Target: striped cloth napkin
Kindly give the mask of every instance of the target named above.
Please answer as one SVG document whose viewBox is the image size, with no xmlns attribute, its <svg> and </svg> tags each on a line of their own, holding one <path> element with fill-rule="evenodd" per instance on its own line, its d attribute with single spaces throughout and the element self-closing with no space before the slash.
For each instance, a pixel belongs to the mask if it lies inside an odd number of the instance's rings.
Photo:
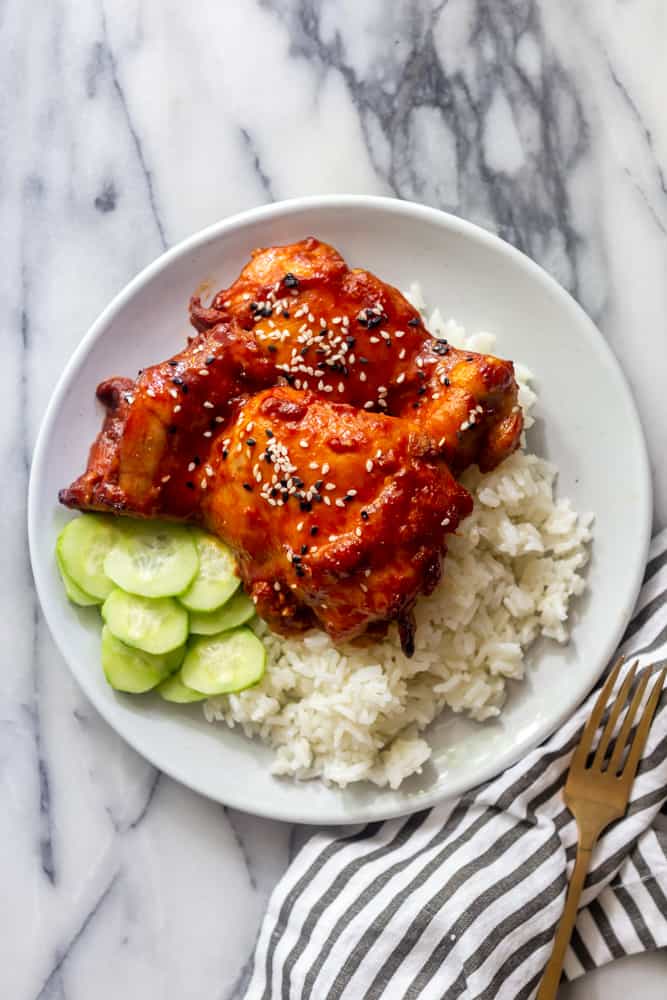
<svg viewBox="0 0 667 1000">
<path fill-rule="evenodd" d="M 456 1000 L 525 1000 L 535 995 L 562 910 L 576 849 L 576 824 L 562 802 L 561 793 L 571 756 L 596 697 L 595 691 L 553 737 L 497 778 L 454 801 L 406 818 L 368 825 L 359 830 L 314 835 L 303 847 L 272 895 L 259 936 L 246 1000 L 400 1000 Z M 565 968 L 569 980 L 620 956 L 667 946 L 667 695 L 663 695 L 651 730 L 626 816 L 607 830 L 595 850 Z M 638 604 L 620 650 L 638 657 L 641 666 L 667 660 L 667 533 L 655 536 Z"/>
</svg>

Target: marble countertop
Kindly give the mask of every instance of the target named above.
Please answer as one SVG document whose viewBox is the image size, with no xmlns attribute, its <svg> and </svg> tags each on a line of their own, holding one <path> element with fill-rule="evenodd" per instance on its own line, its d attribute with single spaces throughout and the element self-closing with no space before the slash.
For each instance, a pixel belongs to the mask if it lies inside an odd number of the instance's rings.
<svg viewBox="0 0 667 1000">
<path fill-rule="evenodd" d="M 531 255 L 572 292 L 599 325 L 624 367 L 637 399 L 653 459 L 656 527 L 667 525 L 667 323 L 667 122 L 665 118 L 667 13 L 663 0 L 496 0 L 198 0 L 98 0 L 94 3 L 5 0 L 0 15 L 0 213 L 6 249 L 0 284 L 6 411 L 0 446 L 4 471 L 0 697 L 1 878 L 0 995 L 8 1000 L 115 1000 L 119 995 L 155 1000 L 240 998 L 266 898 L 306 831 L 242 815 L 200 798 L 157 773 L 114 735 L 79 691 L 54 648 L 33 593 L 25 536 L 25 497 L 32 446 L 48 397 L 66 360 L 102 307 L 138 270 L 175 242 L 212 221 L 260 203 L 309 193 L 348 192 L 391 194 L 447 209 L 492 229 Z M 643 1000 L 664 995 L 667 955 L 630 959 L 562 991 L 565 998 L 618 998 L 639 985 Z"/>
</svg>

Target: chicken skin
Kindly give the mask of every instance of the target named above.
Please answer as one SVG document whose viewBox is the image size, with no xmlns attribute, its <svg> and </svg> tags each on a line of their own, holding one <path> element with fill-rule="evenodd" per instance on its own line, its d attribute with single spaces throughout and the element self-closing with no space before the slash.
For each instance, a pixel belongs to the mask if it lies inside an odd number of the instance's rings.
<svg viewBox="0 0 667 1000">
<path fill-rule="evenodd" d="M 201 506 L 205 525 L 230 545 L 237 553 L 242 579 L 260 614 L 276 632 L 288 634 L 315 626 L 325 629 L 335 641 L 353 639 L 368 630 L 379 636 L 393 619 L 398 621 L 404 650 L 409 654 L 413 647 L 413 606 L 418 593 L 430 593 L 439 581 L 446 537 L 472 509 L 472 499 L 443 463 L 429 454 L 430 440 L 402 420 L 318 399 L 312 393 L 279 386 L 254 395 L 242 404 L 232 425 L 217 440 L 210 454 L 211 478 Z"/>
<path fill-rule="evenodd" d="M 398 290 L 362 269 L 350 270 L 336 250 L 312 237 L 295 244 L 256 250 L 234 284 L 216 295 L 210 308 L 203 308 L 198 298 L 191 299 L 191 321 L 199 332 L 232 320 L 256 338 L 258 351 L 274 363 L 276 374 L 297 389 L 306 389 L 331 400 L 412 419 L 429 435 L 455 473 L 476 462 L 484 472 L 494 467 L 518 447 L 522 424 L 512 363 L 492 356 L 460 351 L 428 334 L 420 315 Z"/>
<path fill-rule="evenodd" d="M 91 449 L 85 472 L 59 495 L 62 503 L 76 509 L 199 521 L 221 536 L 238 553 L 242 575 L 260 613 L 276 630 L 286 634 L 319 624 L 338 640 L 382 631 L 391 619 L 399 622 L 405 650 L 411 650 L 411 609 L 418 593 L 428 593 L 438 580 L 445 537 L 471 509 L 470 496 L 452 478 L 473 463 L 490 470 L 517 447 L 523 425 L 511 361 L 458 350 L 428 334 L 418 313 L 397 290 L 366 271 L 349 269 L 335 249 L 312 238 L 292 245 L 255 251 L 238 279 L 206 308 L 195 297 L 191 302 L 191 320 L 197 332 L 182 352 L 139 373 L 137 379 L 113 378 L 100 383 L 97 394 L 107 411 L 103 427 Z M 284 469 L 274 452 L 279 440 L 290 456 Z"/>
</svg>

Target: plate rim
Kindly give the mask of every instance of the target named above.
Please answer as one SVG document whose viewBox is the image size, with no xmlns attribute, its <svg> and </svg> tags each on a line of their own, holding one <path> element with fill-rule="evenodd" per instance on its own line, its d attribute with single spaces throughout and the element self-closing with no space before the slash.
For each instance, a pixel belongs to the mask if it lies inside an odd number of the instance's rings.
<svg viewBox="0 0 667 1000">
<path fill-rule="evenodd" d="M 113 297 L 87 330 L 61 372 L 41 420 L 33 452 L 29 478 L 27 512 L 29 553 L 35 587 L 45 621 L 57 648 L 74 679 L 100 715 L 122 739 L 159 771 L 198 793 L 230 807 L 268 819 L 312 825 L 344 825 L 391 819 L 425 809 L 455 797 L 502 773 L 559 729 L 592 689 L 616 649 L 632 613 L 642 582 L 651 537 L 653 502 L 650 464 L 646 440 L 634 397 L 620 363 L 603 335 L 579 303 L 541 266 L 499 236 L 470 221 L 429 206 L 385 196 L 345 194 L 327 194 L 288 199 L 250 209 L 225 218 L 191 234 L 149 263 Z M 494 756 L 493 761 L 479 767 L 474 784 L 462 777 L 451 776 L 446 788 L 434 788 L 386 809 L 382 809 L 382 788 L 372 806 L 358 807 L 343 815 L 329 812 L 319 804 L 316 816 L 303 813 L 291 806 L 251 804 L 233 790 L 223 799 L 192 776 L 157 760 L 140 735 L 128 734 L 108 706 L 98 700 L 93 686 L 80 677 L 72 666 L 62 638 L 45 611 L 46 579 L 42 576 L 36 552 L 36 537 L 40 526 L 37 505 L 37 484 L 48 438 L 63 399 L 91 348 L 118 312 L 152 278 L 180 258 L 226 234 L 246 226 L 325 207 L 344 209 L 361 206 L 379 212 L 420 219 L 471 239 L 510 258 L 576 317 L 584 335 L 604 356 L 625 395 L 639 452 L 637 457 L 642 470 L 638 508 L 642 508 L 639 528 L 640 544 L 625 609 L 600 649 L 600 662 L 593 679 L 574 685 L 568 706 L 526 738 Z"/>
</svg>

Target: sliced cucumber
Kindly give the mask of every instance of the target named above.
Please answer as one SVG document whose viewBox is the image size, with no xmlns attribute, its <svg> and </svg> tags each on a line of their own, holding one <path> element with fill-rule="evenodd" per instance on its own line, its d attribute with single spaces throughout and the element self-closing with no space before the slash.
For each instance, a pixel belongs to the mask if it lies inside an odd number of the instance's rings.
<svg viewBox="0 0 667 1000">
<path fill-rule="evenodd" d="M 186 704 L 205 700 L 207 696 L 188 687 L 183 683 L 180 671 L 163 681 L 157 688 L 157 693 L 166 701 L 179 704 Z"/>
<path fill-rule="evenodd" d="M 102 630 L 102 664 L 105 676 L 109 684 L 116 690 L 131 693 L 142 693 L 155 687 L 171 674 L 174 653 L 170 653 L 164 656 L 154 655 L 127 645 L 118 639 L 106 625 Z"/>
<path fill-rule="evenodd" d="M 243 591 L 239 591 L 219 609 L 209 612 L 191 612 L 190 617 L 190 632 L 194 634 L 207 635 L 213 635 L 244 624 L 254 616 L 255 612 L 254 604 Z"/>
<path fill-rule="evenodd" d="M 266 652 L 261 642 L 250 629 L 243 627 L 212 637 L 203 637 L 193 640 L 187 653 L 181 669 L 183 683 L 194 690 L 210 695 L 238 692 L 257 683 L 265 672 Z"/>
<path fill-rule="evenodd" d="M 199 560 L 199 570 L 188 589 L 178 597 L 190 611 L 209 612 L 221 607 L 235 592 L 239 586 L 240 580 L 236 572 L 236 560 L 231 550 L 215 536 L 197 530 L 194 534 Z"/>
<path fill-rule="evenodd" d="M 199 563 L 196 547 L 191 530 L 183 526 L 157 522 L 132 521 L 123 524 L 116 542 L 107 555 L 104 565 L 105 572 L 117 586 L 128 592 L 146 597 L 161 597 L 179 594 L 186 590 L 197 572 Z"/>
<path fill-rule="evenodd" d="M 109 519 L 99 516 L 87 514 L 74 519 L 67 524 L 57 541 L 57 551 L 64 570 L 68 576 L 83 592 L 100 601 L 104 600 L 114 588 L 114 584 L 105 572 L 105 559 L 115 543 L 117 532 L 115 524 Z"/>
<path fill-rule="evenodd" d="M 188 615 L 184 608 L 180 606 L 176 600 L 167 597 L 150 599 L 115 589 L 109 596 L 102 607 L 102 616 L 110 631 L 119 639 L 128 645 L 152 654 L 163 654 L 175 650 L 184 644 L 188 633 Z"/>
<path fill-rule="evenodd" d="M 74 582 L 65 569 L 60 551 L 60 540 L 59 538 L 56 547 L 56 560 L 63 583 L 66 594 L 69 600 L 76 605 L 84 607 L 88 606 L 99 605 L 101 601 L 84 591 Z"/>
</svg>

